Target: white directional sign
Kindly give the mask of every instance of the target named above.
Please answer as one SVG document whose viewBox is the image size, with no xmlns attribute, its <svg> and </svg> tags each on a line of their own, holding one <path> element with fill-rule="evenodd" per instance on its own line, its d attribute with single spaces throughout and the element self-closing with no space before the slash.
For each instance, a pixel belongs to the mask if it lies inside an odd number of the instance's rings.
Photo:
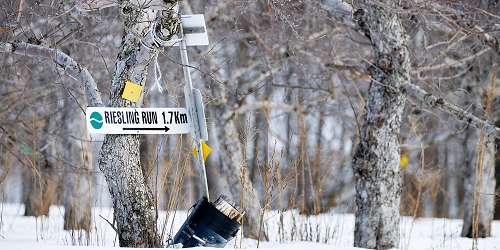
<svg viewBox="0 0 500 250">
<path fill-rule="evenodd" d="M 87 127 L 90 133 L 97 134 L 183 134 L 190 133 L 192 128 L 187 110 L 184 108 L 119 108 L 97 107 L 88 107 L 86 110 L 86 115 Z"/>
<path fill-rule="evenodd" d="M 181 15 L 181 22 L 183 33 L 184 38 L 187 46 L 204 46 L 209 45 L 209 41 L 205 21 L 203 14 L 197 14 L 195 15 Z M 174 36 L 168 46 L 180 46 L 180 41 L 178 37 Z"/>
</svg>

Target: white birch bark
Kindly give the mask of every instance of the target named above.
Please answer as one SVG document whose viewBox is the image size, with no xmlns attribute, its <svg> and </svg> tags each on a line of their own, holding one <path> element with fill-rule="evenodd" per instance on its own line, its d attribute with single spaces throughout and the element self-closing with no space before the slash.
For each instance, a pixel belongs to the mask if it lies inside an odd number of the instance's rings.
<svg viewBox="0 0 500 250">
<path fill-rule="evenodd" d="M 397 15 L 382 7 L 365 2 L 361 9 L 357 10 L 354 15 L 358 26 L 370 40 L 373 47 L 375 62 L 370 72 L 372 79 L 369 90 L 363 124 L 361 129 L 360 140 L 354 155 L 353 164 L 355 174 L 356 196 L 356 213 L 354 239 L 354 246 L 359 247 L 377 249 L 387 249 L 399 246 L 399 223 L 400 217 L 399 210 L 401 190 L 400 186 L 399 163 L 399 147 L 398 134 L 400 130 L 402 113 L 405 105 L 406 96 L 402 86 L 410 82 L 410 64 L 405 31 Z M 398 6 L 396 1 L 383 1 L 384 6 Z"/>
</svg>

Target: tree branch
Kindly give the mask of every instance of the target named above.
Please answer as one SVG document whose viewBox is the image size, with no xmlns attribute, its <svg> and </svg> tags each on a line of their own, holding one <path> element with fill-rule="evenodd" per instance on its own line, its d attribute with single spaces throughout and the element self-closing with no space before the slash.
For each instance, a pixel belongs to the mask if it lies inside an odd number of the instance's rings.
<svg viewBox="0 0 500 250">
<path fill-rule="evenodd" d="M 76 0 L 75 6 L 78 10 L 83 11 L 91 11 L 100 10 L 111 7 L 118 6 L 120 5 L 119 1 L 113 0 Z M 164 10 L 167 5 L 168 1 L 160 0 L 128 0 L 127 2 L 144 9 L 157 10 Z"/>
<path fill-rule="evenodd" d="M 500 136 L 500 128 L 499 128 L 492 124 L 486 119 L 482 119 L 454 104 L 449 102 L 443 98 L 434 95 L 426 91 L 420 87 L 416 85 L 412 84 L 407 84 L 405 87 L 407 92 L 415 96 L 418 100 L 422 101 L 431 108 L 440 110 L 450 114 L 454 116 L 459 120 L 466 122 L 471 125 L 479 129 L 484 129 L 484 131 L 487 135 Z"/>
<path fill-rule="evenodd" d="M 84 89 L 90 106 L 103 106 L 101 95 L 95 82 L 88 70 L 80 65 L 73 59 L 59 50 L 22 42 L 18 43 L 6 43 L 0 42 L 0 53 L 12 53 L 25 56 L 43 58 L 52 60 L 54 63 L 65 71 L 67 75 L 81 83 Z"/>
<path fill-rule="evenodd" d="M 427 105 L 431 108 L 440 110 L 450 114 L 454 116 L 459 120 L 464 121 L 479 129 L 484 129 L 488 135 L 500 136 L 500 129 L 486 119 L 479 118 L 470 112 L 465 110 L 459 106 L 449 102 L 443 98 L 434 95 L 430 93 L 418 86 L 412 83 L 410 83 L 404 86 L 407 93 Z M 353 69 L 358 72 L 367 71 L 367 70 L 362 68 L 353 66 L 345 65 L 336 65 L 334 69 L 339 70 L 337 71 L 346 70 L 353 71 Z M 329 67 L 333 67 L 328 65 Z"/>
<path fill-rule="evenodd" d="M 475 25 L 471 31 L 464 29 L 465 34 L 473 34 L 482 42 L 489 47 L 498 55 L 500 55 L 500 40 L 495 37 L 491 35 L 486 32 L 480 27 L 476 25 Z"/>
<path fill-rule="evenodd" d="M 299 108 L 292 105 L 287 104 L 279 102 L 262 101 L 258 102 L 253 102 L 239 107 L 231 113 L 238 114 L 244 114 L 255 110 L 264 109 L 262 108 L 276 109 L 288 112 L 297 112 Z"/>
<path fill-rule="evenodd" d="M 459 10 L 433 3 L 432 6 L 434 11 L 439 14 L 442 18 L 450 23 L 464 33 L 468 35 L 474 35 L 480 41 L 490 48 L 498 55 L 500 55 L 500 40 L 486 32 L 483 28 L 476 24 L 474 19 L 469 18 L 469 14 Z M 457 19 L 453 19 L 449 18 L 447 14 L 452 14 L 458 17 Z"/>
</svg>

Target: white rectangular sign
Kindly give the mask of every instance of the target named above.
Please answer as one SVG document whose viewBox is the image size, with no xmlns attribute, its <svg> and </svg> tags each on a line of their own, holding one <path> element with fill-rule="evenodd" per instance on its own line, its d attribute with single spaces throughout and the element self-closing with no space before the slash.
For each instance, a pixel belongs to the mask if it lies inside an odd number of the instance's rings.
<svg viewBox="0 0 500 250">
<path fill-rule="evenodd" d="M 181 15 L 181 23 L 183 31 L 184 38 L 187 46 L 204 46 L 209 45 L 209 43 L 207 31 L 204 16 L 203 14 L 199 14 L 195 15 Z M 180 41 L 178 37 L 174 36 L 169 46 L 179 46 Z"/>
<path fill-rule="evenodd" d="M 93 134 L 183 134 L 190 133 L 192 128 L 187 110 L 184 108 L 121 108 L 99 107 L 88 107 L 86 110 L 86 120 L 88 131 Z"/>
</svg>

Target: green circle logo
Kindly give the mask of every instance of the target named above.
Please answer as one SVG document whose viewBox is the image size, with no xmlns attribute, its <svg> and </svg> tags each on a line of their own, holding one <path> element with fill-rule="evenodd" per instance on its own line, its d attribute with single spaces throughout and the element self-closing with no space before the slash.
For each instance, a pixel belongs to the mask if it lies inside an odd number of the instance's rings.
<svg viewBox="0 0 500 250">
<path fill-rule="evenodd" d="M 100 113 L 96 112 L 93 112 L 90 116 L 90 122 L 91 126 L 95 129 L 99 129 L 102 128 L 103 124 L 103 118 Z"/>
</svg>

